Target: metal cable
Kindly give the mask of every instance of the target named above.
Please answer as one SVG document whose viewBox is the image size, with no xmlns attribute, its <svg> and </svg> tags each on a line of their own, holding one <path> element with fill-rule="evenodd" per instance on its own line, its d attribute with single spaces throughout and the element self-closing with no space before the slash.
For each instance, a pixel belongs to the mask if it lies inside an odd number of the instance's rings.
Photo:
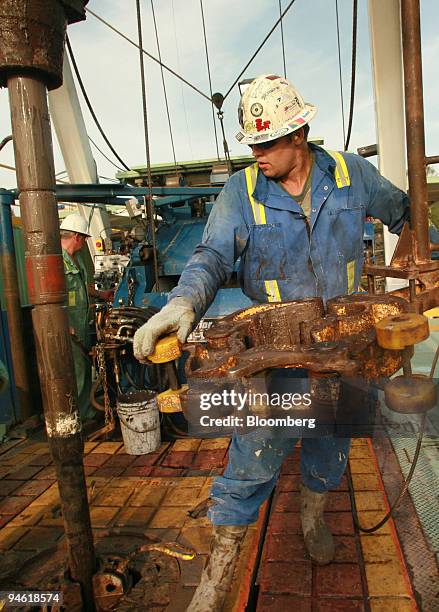
<svg viewBox="0 0 439 612">
<path fill-rule="evenodd" d="M 341 104 L 342 123 L 343 137 L 343 143 L 347 142 L 346 141 L 345 127 L 344 104 L 343 88 L 342 77 L 342 65 L 341 58 L 340 37 L 339 18 L 338 9 L 338 0 L 335 0 L 336 18 L 337 40 L 338 51 L 339 73 L 340 94 Z"/>
<path fill-rule="evenodd" d="M 9 170 L 16 172 L 16 168 L 5 164 L 0 163 L 0 168 L 6 169 Z"/>
<path fill-rule="evenodd" d="M 285 79 L 287 77 L 286 66 L 285 54 L 284 37 L 283 29 L 282 8 L 282 0 L 279 0 L 279 12 L 281 21 L 280 22 L 281 37 L 282 51 L 283 63 L 284 71 L 284 75 Z"/>
<path fill-rule="evenodd" d="M 143 54 L 162 66 L 166 70 L 190 87 L 210 102 L 212 101 L 208 96 L 180 75 L 170 68 L 165 64 L 161 62 L 151 54 L 142 48 L 136 43 L 108 22 L 98 15 L 91 10 L 90 8 L 86 7 L 86 11 L 96 18 L 98 20 L 139 50 Z"/>
<path fill-rule="evenodd" d="M 200 0 L 200 5 L 202 21 L 204 39 L 206 58 L 208 76 L 209 86 L 209 91 L 211 98 L 213 94 L 212 89 L 209 56 L 208 51 L 207 38 L 206 34 L 204 13 L 203 6 L 203 0 Z M 214 105 L 212 102 L 211 106 L 212 114 L 212 119 L 214 131 L 216 148 L 217 152 L 217 157 L 219 161 L 220 159 L 218 140 L 215 118 L 215 112 Z"/>
<path fill-rule="evenodd" d="M 357 38 L 358 7 L 358 0 L 353 0 L 353 10 L 352 33 L 352 57 L 351 80 L 350 105 L 349 112 L 348 126 L 344 150 L 347 151 L 349 146 L 353 121 L 356 77 L 356 60 Z"/>
<path fill-rule="evenodd" d="M 0 151 L 2 150 L 7 143 L 13 140 L 13 136 L 11 135 L 9 135 L 3 139 L 0 143 Z"/>
<path fill-rule="evenodd" d="M 147 168 L 148 196 L 143 198 L 146 206 L 148 221 L 150 229 L 151 239 L 153 254 L 153 263 L 155 283 L 155 290 L 159 292 L 158 262 L 157 257 L 157 249 L 155 232 L 154 213 L 153 200 L 152 183 L 151 164 L 149 143 L 147 110 L 146 91 L 145 73 L 144 66 L 144 59 L 142 50 L 143 46 L 142 35 L 142 24 L 140 6 L 140 0 L 136 0 L 138 36 L 139 43 L 138 45 L 139 53 L 140 69 L 142 93 L 142 102 L 146 158 Z"/>
<path fill-rule="evenodd" d="M 88 138 L 91 143 L 107 161 L 120 171 L 124 171 L 124 168 L 121 167 L 114 163 L 99 147 L 93 140 L 89 135 Z"/>
<path fill-rule="evenodd" d="M 154 26 L 158 55 L 160 63 L 161 76 L 166 110 L 169 129 L 171 145 L 175 168 L 177 169 L 177 164 L 175 150 L 171 121 L 170 116 L 169 107 L 166 89 L 163 66 L 161 62 L 161 55 L 158 34 L 158 32 L 155 15 L 153 0 L 151 0 L 151 7 Z"/>
<path fill-rule="evenodd" d="M 383 526 L 389 519 L 393 517 L 395 511 L 406 494 L 416 468 L 422 445 L 426 422 L 427 413 L 425 412 L 422 416 L 417 443 L 411 467 L 399 494 L 390 507 L 388 511 L 382 519 L 377 524 L 372 527 L 368 528 L 363 527 L 359 522 L 355 505 L 353 502 L 353 515 L 355 524 L 360 531 L 366 533 L 373 533 Z M 435 353 L 430 372 L 429 377 L 431 380 L 433 377 L 439 357 L 439 346 L 438 346 Z"/>
<path fill-rule="evenodd" d="M 286 9 L 282 13 L 279 18 L 273 26 L 262 42 L 252 56 L 238 76 L 232 84 L 224 96 L 224 100 L 226 99 L 241 77 L 245 71 L 252 62 L 271 35 L 282 20 L 285 15 L 289 10 L 293 4 L 294 4 L 295 0 L 291 0 Z"/>
<path fill-rule="evenodd" d="M 104 175 L 99 175 L 99 178 L 103 179 L 107 181 L 112 182 L 116 184 L 119 184 L 119 181 L 116 179 L 110 177 L 102 176 Z M 105 231 L 104 229 L 103 231 Z"/>
<path fill-rule="evenodd" d="M 231 175 L 233 170 L 231 161 L 230 154 L 224 128 L 224 113 L 220 109 L 217 114 L 219 119 L 222 132 L 223 140 L 223 146 L 225 157 L 227 164 L 229 175 Z"/>
<path fill-rule="evenodd" d="M 359 530 L 364 533 L 373 533 L 382 527 L 394 514 L 401 501 L 407 492 L 416 467 L 422 444 L 426 421 L 426 413 L 424 413 L 422 417 L 420 430 L 419 431 L 417 444 L 412 463 L 409 472 L 402 488 L 399 494 L 390 507 L 388 511 L 382 519 L 375 525 L 369 528 L 363 527 L 359 522 L 355 506 L 353 506 L 353 510 L 354 522 Z"/>
<path fill-rule="evenodd" d="M 88 108 L 97 127 L 103 138 L 110 149 L 115 156 L 125 169 L 129 171 L 130 167 L 123 161 L 114 148 L 107 137 L 97 118 L 87 94 L 86 90 L 79 72 L 73 52 L 70 43 L 69 38 L 70 37 L 66 36 L 66 43 L 72 64 L 80 87 Z"/>
</svg>

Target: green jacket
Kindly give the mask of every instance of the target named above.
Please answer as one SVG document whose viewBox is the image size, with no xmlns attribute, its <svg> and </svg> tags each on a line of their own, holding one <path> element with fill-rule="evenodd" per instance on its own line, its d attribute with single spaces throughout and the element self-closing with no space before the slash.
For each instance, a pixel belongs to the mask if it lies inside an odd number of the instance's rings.
<svg viewBox="0 0 439 612">
<path fill-rule="evenodd" d="M 61 254 L 63 254 L 64 269 L 66 277 L 67 294 L 68 314 L 70 327 L 74 328 L 76 334 L 83 344 L 87 347 L 89 339 L 89 327 L 90 323 L 89 310 L 89 301 L 87 287 L 87 272 L 85 266 L 80 258 L 73 259 L 64 249 Z"/>
</svg>

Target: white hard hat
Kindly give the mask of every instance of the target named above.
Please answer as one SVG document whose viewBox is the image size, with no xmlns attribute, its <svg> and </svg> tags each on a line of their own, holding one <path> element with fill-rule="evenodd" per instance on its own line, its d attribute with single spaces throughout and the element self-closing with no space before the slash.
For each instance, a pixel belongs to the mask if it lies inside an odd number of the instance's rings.
<svg viewBox="0 0 439 612">
<path fill-rule="evenodd" d="M 243 144 L 257 144 L 279 138 L 300 128 L 312 120 L 317 111 L 315 106 L 305 102 L 300 94 L 292 84 L 285 78 L 274 75 L 262 75 L 254 79 L 242 95 L 238 111 L 241 130 L 236 136 L 237 140 Z"/>
<path fill-rule="evenodd" d="M 88 222 L 80 215 L 75 213 L 69 215 L 63 220 L 59 229 L 73 232 L 87 236 L 88 237 L 92 237 L 88 230 Z"/>
</svg>

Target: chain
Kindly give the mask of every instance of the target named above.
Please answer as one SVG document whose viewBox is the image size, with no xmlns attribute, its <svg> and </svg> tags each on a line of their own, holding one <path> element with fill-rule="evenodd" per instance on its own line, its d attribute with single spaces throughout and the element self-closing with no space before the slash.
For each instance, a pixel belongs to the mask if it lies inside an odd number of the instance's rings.
<svg viewBox="0 0 439 612">
<path fill-rule="evenodd" d="M 105 421 L 106 424 L 113 422 L 114 420 L 113 410 L 111 406 L 108 388 L 106 365 L 105 354 L 105 350 L 103 344 L 99 343 L 96 346 L 96 356 L 99 374 L 101 379 L 104 395 Z"/>
</svg>

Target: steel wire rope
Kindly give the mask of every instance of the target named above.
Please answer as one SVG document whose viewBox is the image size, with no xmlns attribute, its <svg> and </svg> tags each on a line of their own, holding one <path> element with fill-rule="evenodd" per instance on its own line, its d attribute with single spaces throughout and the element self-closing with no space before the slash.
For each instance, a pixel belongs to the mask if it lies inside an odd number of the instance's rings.
<svg viewBox="0 0 439 612">
<path fill-rule="evenodd" d="M 158 30 L 156 20 L 153 0 L 149 0 L 151 1 L 151 8 L 156 39 L 157 48 L 160 65 L 161 77 L 163 89 L 167 117 L 169 129 L 170 138 L 174 163 L 177 172 L 177 165 L 174 142 L 168 101 L 165 81 L 164 74 L 163 66 L 161 62 L 161 54 L 158 34 Z"/>
<path fill-rule="evenodd" d="M 344 146 L 344 150 L 347 151 L 349 146 L 352 128 L 353 121 L 356 75 L 356 60 L 357 38 L 358 7 L 358 0 L 353 0 L 352 36 L 352 52 L 351 75 L 351 82 L 350 103 L 348 125 L 346 139 Z"/>
<path fill-rule="evenodd" d="M 68 36 L 66 36 L 66 43 L 73 67 L 84 98 L 88 108 L 97 127 L 103 138 L 110 149 L 117 159 L 122 165 L 126 170 L 131 171 L 130 167 L 126 164 L 118 154 L 110 142 L 105 133 L 98 120 L 90 101 L 78 69 L 71 45 Z"/>
<path fill-rule="evenodd" d="M 284 75 L 285 79 L 287 77 L 286 66 L 285 54 L 284 37 L 283 27 L 282 10 L 282 0 L 279 0 L 279 6 L 280 22 L 281 39 L 282 49 L 283 64 L 284 70 Z"/>
<path fill-rule="evenodd" d="M 123 170 L 125 169 L 113 162 L 99 147 L 89 135 L 88 138 L 91 143 L 104 158 L 111 164 L 116 168 L 121 171 L 125 171 Z"/>
<path fill-rule="evenodd" d="M 190 135 L 188 118 L 187 113 L 183 88 L 180 83 L 183 111 L 185 120 L 187 136 L 190 154 L 191 159 L 194 159 L 193 151 L 192 146 L 192 140 Z M 176 53 L 177 55 L 177 62 L 178 68 L 180 71 L 180 59 L 178 43 L 175 15 L 174 0 L 171 0 L 172 12 L 172 20 L 174 33 Z"/>
<path fill-rule="evenodd" d="M 16 168 L 15 167 L 0 163 L 0 168 L 6 169 L 9 170 L 16 172 Z"/>
<path fill-rule="evenodd" d="M 238 76 L 232 84 L 224 96 L 223 101 L 225 100 L 238 82 L 241 77 L 245 71 L 252 62 L 261 49 L 289 10 L 296 0 L 291 0 L 287 7 L 281 14 L 279 18 L 275 23 L 262 42 L 256 50 Z"/>
<path fill-rule="evenodd" d="M 118 180 L 110 177 L 107 177 L 103 175 L 99 175 L 99 178 L 104 179 L 111 182 L 116 184 L 120 184 Z"/>
<path fill-rule="evenodd" d="M 146 160 L 147 166 L 147 176 L 148 196 L 143 198 L 146 205 L 153 255 L 153 263 L 155 286 L 155 291 L 159 291 L 159 282 L 156 237 L 155 234 L 154 209 L 153 203 L 152 180 L 149 140 L 147 108 L 146 93 L 146 88 L 143 47 L 142 32 L 142 24 L 140 4 L 140 0 L 136 0 L 137 24 L 139 45 L 138 43 L 142 96 L 142 104 L 144 132 Z"/>
<path fill-rule="evenodd" d="M 139 50 L 140 52 L 148 57 L 157 63 L 163 66 L 163 68 L 172 74 L 181 81 L 190 87 L 211 103 L 211 99 L 204 93 L 194 85 L 188 81 L 183 77 L 168 66 L 160 61 L 151 54 L 144 49 L 139 47 L 139 45 L 132 40 L 111 24 L 98 15 L 86 6 L 86 11 L 110 29 Z"/>
<path fill-rule="evenodd" d="M 0 151 L 2 150 L 7 143 L 12 141 L 13 140 L 13 136 L 11 135 L 9 135 L 4 138 L 3 139 L 0 143 Z"/>
<path fill-rule="evenodd" d="M 202 21 L 204 41 L 205 47 L 206 58 L 208 77 L 209 87 L 209 91 L 211 99 L 213 95 L 211 77 L 209 57 L 208 50 L 207 39 L 203 6 L 203 0 L 200 0 L 200 5 Z M 217 157 L 219 161 L 220 159 L 218 140 L 215 118 L 215 114 L 214 105 L 212 101 L 211 105 L 212 115 L 212 119 L 214 131 L 216 148 L 217 152 Z"/>
<path fill-rule="evenodd" d="M 426 418 L 427 414 L 425 411 L 422 416 L 418 433 L 418 438 L 410 469 L 399 494 L 390 506 L 388 511 L 378 523 L 371 527 L 367 528 L 362 526 L 359 521 L 355 504 L 353 502 L 353 515 L 354 521 L 358 529 L 364 533 L 373 533 L 383 526 L 391 518 L 393 518 L 395 511 L 406 494 L 416 468 L 423 441 L 423 437 L 425 432 Z M 429 375 L 429 379 L 433 379 L 434 374 L 439 357 L 439 345 L 436 350 Z"/>
<path fill-rule="evenodd" d="M 342 123 L 343 139 L 343 146 L 345 145 L 346 139 L 345 127 L 344 104 L 343 86 L 342 77 L 342 66 L 341 57 L 340 34 L 339 19 L 338 4 L 338 0 L 335 0 L 336 23 L 337 37 L 338 58 L 339 76 L 340 93 L 341 107 Z"/>
</svg>

